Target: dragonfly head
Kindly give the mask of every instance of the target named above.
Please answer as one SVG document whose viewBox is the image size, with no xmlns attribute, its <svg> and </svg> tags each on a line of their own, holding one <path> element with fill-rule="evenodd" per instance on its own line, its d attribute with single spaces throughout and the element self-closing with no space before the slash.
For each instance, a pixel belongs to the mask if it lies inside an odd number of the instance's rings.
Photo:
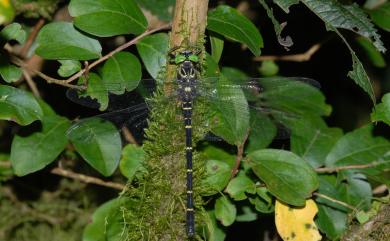
<svg viewBox="0 0 390 241">
<path fill-rule="evenodd" d="M 199 56 L 200 50 L 195 48 L 194 50 L 190 49 L 186 49 L 179 51 L 176 52 L 175 50 L 179 49 L 178 48 L 174 48 L 169 51 L 169 55 L 171 59 L 171 63 L 178 65 L 182 64 L 186 62 L 187 62 L 187 64 L 193 63 L 191 64 L 195 65 L 199 63 Z"/>
</svg>

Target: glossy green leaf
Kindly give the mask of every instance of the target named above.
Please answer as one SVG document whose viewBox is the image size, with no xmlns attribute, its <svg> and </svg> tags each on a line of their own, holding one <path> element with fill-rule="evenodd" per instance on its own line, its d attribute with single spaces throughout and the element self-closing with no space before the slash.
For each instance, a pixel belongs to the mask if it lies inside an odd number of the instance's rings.
<svg viewBox="0 0 390 241">
<path fill-rule="evenodd" d="M 215 9 L 209 12 L 208 17 L 207 29 L 208 29 L 224 36 L 229 39 L 242 43 L 247 45 L 254 55 L 260 55 L 260 50 L 263 46 L 263 39 L 255 25 L 248 19 L 240 13 L 235 9 L 226 5 L 220 5 Z"/>
<path fill-rule="evenodd" d="M 67 135 L 77 151 L 91 166 L 105 176 L 110 176 L 116 169 L 119 163 L 121 152 L 121 140 L 120 135 L 114 125 L 110 122 L 97 118 L 89 118 L 81 121 L 72 126 L 68 131 Z"/>
<path fill-rule="evenodd" d="M 108 96 L 108 90 L 105 89 L 105 85 L 103 81 L 98 75 L 94 73 L 90 73 L 89 76 L 87 89 L 86 94 L 93 99 L 94 99 L 100 104 L 99 109 L 101 111 L 105 111 L 108 106 L 109 99 Z"/>
<path fill-rule="evenodd" d="M 5 43 L 11 40 L 15 40 L 22 44 L 25 42 L 26 38 L 26 33 L 22 28 L 22 26 L 18 23 L 11 23 L 3 28 L 0 32 L 0 43 L 4 44 Z"/>
<path fill-rule="evenodd" d="M 129 144 L 124 147 L 122 151 L 122 156 L 120 162 L 120 170 L 122 174 L 126 177 L 127 177 L 128 181 L 131 182 L 135 176 L 137 172 L 141 171 L 143 169 L 143 165 L 145 160 L 145 153 L 142 147 L 137 146 L 132 144 Z"/>
<path fill-rule="evenodd" d="M 385 2 L 385 3 L 380 6 L 380 7 L 373 10 L 369 12 L 371 18 L 374 23 L 381 28 L 386 31 L 390 31 L 390 2 Z"/>
<path fill-rule="evenodd" d="M 36 53 L 46 59 L 82 60 L 87 60 L 99 58 L 102 50 L 99 42 L 98 41 L 83 34 L 74 28 L 72 23 L 64 22 L 54 22 L 46 25 L 42 28 L 37 37 L 37 45 Z"/>
<path fill-rule="evenodd" d="M 230 226 L 235 220 L 237 212 L 235 205 L 226 197 L 222 196 L 216 200 L 215 205 L 215 214 L 216 218 L 220 221 L 222 225 L 226 226 Z"/>
<path fill-rule="evenodd" d="M 74 24 L 80 29 L 88 33 L 101 37 L 105 37 L 126 34 L 139 34 L 145 31 L 148 24 L 146 19 L 141 10 L 133 0 L 72 0 L 69 5 L 69 12 L 72 17 L 74 17 Z"/>
<path fill-rule="evenodd" d="M 206 163 L 206 178 L 201 181 L 202 191 L 202 195 L 205 196 L 210 196 L 215 194 L 221 191 L 225 188 L 229 181 L 231 176 L 231 167 L 226 163 L 222 161 L 214 160 L 208 160 Z"/>
<path fill-rule="evenodd" d="M 243 200 L 247 198 L 246 192 L 254 194 L 256 191 L 256 186 L 254 182 L 247 176 L 242 172 L 239 172 L 239 173 L 236 177 L 231 180 L 225 190 L 230 196 L 233 200 L 238 201 Z"/>
<path fill-rule="evenodd" d="M 230 153 L 229 153 L 225 150 L 221 148 L 216 147 L 212 145 L 208 145 L 202 150 L 202 154 L 204 154 L 206 159 L 213 160 L 223 161 L 231 167 L 233 167 L 236 158 L 234 154 Z"/>
<path fill-rule="evenodd" d="M 3 0 L 1 1 L 0 2 L 0 25 L 6 23 L 11 22 L 15 16 L 15 11 L 12 5 L 10 0 Z"/>
<path fill-rule="evenodd" d="M 169 21 L 172 19 L 175 2 L 175 0 L 136 0 L 136 1 L 142 8 L 147 10 L 149 11 L 155 16 L 164 21 Z"/>
<path fill-rule="evenodd" d="M 142 75 L 141 69 L 141 65 L 137 57 L 130 53 L 126 52 L 119 52 L 106 61 L 103 67 L 102 74 L 102 78 L 104 83 L 108 86 L 112 83 L 118 87 L 117 91 L 115 86 L 111 91 L 116 94 L 122 94 L 125 90 L 130 91 L 135 89 L 138 85 Z"/>
<path fill-rule="evenodd" d="M 386 63 L 383 56 L 382 55 L 368 39 L 364 37 L 359 37 L 357 38 L 356 39 L 358 44 L 362 47 L 372 64 L 376 67 L 382 68 L 386 66 Z"/>
<path fill-rule="evenodd" d="M 59 61 L 61 65 L 57 72 L 61 77 L 68 77 L 81 70 L 81 64 L 79 61 L 73 60 L 59 60 Z"/>
<path fill-rule="evenodd" d="M 340 28 L 347 29 L 372 40 L 374 45 L 379 51 L 384 52 L 385 48 L 383 44 L 377 31 L 362 9 L 355 3 L 350 5 L 344 5 L 339 2 L 335 0 L 301 0 L 308 8 L 322 19 L 325 23 L 333 28 Z"/>
<path fill-rule="evenodd" d="M 248 155 L 250 165 L 257 176 L 264 181 L 269 191 L 279 199 L 286 203 L 297 206 L 301 206 L 305 205 L 305 199 L 311 196 L 312 192 L 317 189 L 318 185 L 317 175 L 311 167 L 301 158 L 291 152 L 275 149 L 263 149 L 265 150 L 254 151 Z"/>
<path fill-rule="evenodd" d="M 382 98 L 382 103 L 376 105 L 374 110 L 371 114 L 371 119 L 374 123 L 376 121 L 381 121 L 387 124 L 388 125 L 390 125 L 390 93 L 386 93 Z"/>
<path fill-rule="evenodd" d="M 341 137 L 328 154 L 326 158 L 326 166 L 340 166 L 353 165 L 366 164 L 370 163 L 374 161 L 379 161 L 383 156 L 386 153 L 390 150 L 390 142 L 384 138 L 379 136 L 375 137 L 372 132 L 373 126 L 371 125 L 367 125 L 351 132 Z"/>
<path fill-rule="evenodd" d="M 335 128 L 328 128 L 325 122 L 320 118 L 304 118 L 297 120 L 290 126 L 292 132 L 291 137 L 291 151 L 300 156 L 310 164 L 314 168 L 315 168 L 325 165 L 325 159 L 329 152 L 337 141 L 343 134 L 341 129 Z"/>
<path fill-rule="evenodd" d="M 231 83 L 226 77 L 221 76 L 217 84 L 217 89 L 219 89 L 217 98 L 223 101 L 213 101 L 210 106 L 210 109 L 216 113 L 212 118 L 212 123 L 215 123 L 212 127 L 212 132 L 218 136 L 222 137 L 227 143 L 234 145 L 241 145 L 244 141 L 248 133 L 249 129 L 249 124 L 250 116 L 247 101 L 243 92 L 241 89 L 223 88 L 223 86 Z"/>
<path fill-rule="evenodd" d="M 146 68 L 149 74 L 155 79 L 157 79 L 158 75 L 162 69 L 166 64 L 167 53 L 168 49 L 168 35 L 165 33 L 160 33 L 156 34 L 147 36 L 141 40 L 137 44 L 137 49 Z"/>
<path fill-rule="evenodd" d="M 347 214 L 343 212 L 325 205 L 317 204 L 318 208 L 318 215 L 317 213 L 316 223 L 320 231 L 326 234 L 327 237 L 333 240 L 336 240 L 341 237 L 341 236 L 347 228 Z"/>
<path fill-rule="evenodd" d="M 0 59 L 0 75 L 3 80 L 8 83 L 16 82 L 17 81 L 21 78 L 22 74 L 22 70 L 18 67 L 10 63 L 5 59 L 4 60 L 0 53 L 0 57 L 3 59 Z"/>
<path fill-rule="evenodd" d="M 274 4 L 275 3 L 287 13 L 289 13 L 289 7 L 295 4 L 299 3 L 299 0 L 274 0 Z"/>
<path fill-rule="evenodd" d="M 83 234 L 82 241 L 119 241 L 123 238 L 121 235 L 123 231 L 123 214 L 120 208 L 127 205 L 128 199 L 124 197 L 120 197 L 109 201 L 100 206 L 98 209 L 96 209 L 92 217 L 92 222 L 85 227 Z"/>
<path fill-rule="evenodd" d="M 65 147 L 67 143 L 66 135 L 66 131 L 70 125 L 70 121 L 68 119 L 58 116 L 49 116 L 42 119 L 42 132 L 38 132 L 26 137 L 15 136 L 12 142 L 11 151 L 11 157 L 10 157 L 15 174 L 19 176 L 23 176 L 39 170 L 43 168 L 55 160 Z"/>
<path fill-rule="evenodd" d="M 213 58 L 210 54 L 206 53 L 206 58 L 205 71 L 204 76 L 207 77 L 218 77 L 220 72 L 220 70 L 218 64 Z"/>
<path fill-rule="evenodd" d="M 209 37 L 211 46 L 211 55 L 215 61 L 216 62 L 218 63 L 219 62 L 222 55 L 223 50 L 224 46 L 224 41 L 221 36 L 215 33 L 211 33 Z"/>
<path fill-rule="evenodd" d="M 43 115 L 42 110 L 35 98 L 29 93 L 25 91 L 12 87 L 4 85 L 0 85 L 0 108 L 1 110 L 0 115 L 0 119 L 14 121 L 21 125 L 27 125 L 33 122 L 33 121 L 42 119 Z"/>
</svg>

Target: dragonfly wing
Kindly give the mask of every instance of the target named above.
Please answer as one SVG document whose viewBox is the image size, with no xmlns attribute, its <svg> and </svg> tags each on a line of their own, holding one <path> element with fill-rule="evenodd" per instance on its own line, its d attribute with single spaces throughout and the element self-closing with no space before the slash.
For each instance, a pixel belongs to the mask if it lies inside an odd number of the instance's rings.
<svg viewBox="0 0 390 241">
<path fill-rule="evenodd" d="M 85 127 L 91 120 L 98 119 L 102 122 L 110 122 L 106 124 L 114 125 L 120 133 L 126 127 L 126 134 L 129 135 L 129 133 L 138 142 L 142 142 L 144 133 L 143 134 L 143 129 L 147 127 L 147 118 L 149 113 L 149 109 L 146 103 L 141 103 L 125 109 L 115 111 L 101 114 L 96 116 L 75 121 L 73 125 L 69 128 L 67 132 L 67 136 L 74 136 L 74 132 L 80 132 L 77 134 L 79 142 L 89 143 L 94 140 L 94 135 L 103 135 L 107 132 L 112 132 L 112 128 L 108 130 L 104 128 L 94 128 L 94 126 L 89 126 L 88 130 L 85 129 Z"/>
</svg>

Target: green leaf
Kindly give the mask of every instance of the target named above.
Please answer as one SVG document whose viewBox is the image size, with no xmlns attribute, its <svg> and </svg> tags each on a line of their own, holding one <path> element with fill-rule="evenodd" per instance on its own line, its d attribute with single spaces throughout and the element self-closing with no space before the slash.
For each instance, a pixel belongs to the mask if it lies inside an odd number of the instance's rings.
<svg viewBox="0 0 390 241">
<path fill-rule="evenodd" d="M 22 28 L 22 26 L 18 23 L 12 23 L 4 27 L 0 32 L 0 43 L 3 43 L 0 45 L 2 45 L 11 40 L 15 40 L 22 44 L 25 42 L 26 38 L 26 33 Z"/>
<path fill-rule="evenodd" d="M 349 5 L 344 5 L 339 2 L 335 0 L 301 0 L 308 8 L 323 20 L 328 27 L 328 29 L 330 25 L 333 28 L 340 28 L 347 29 L 372 40 L 374 45 L 379 51 L 383 52 L 386 50 L 381 40 L 380 41 L 380 36 L 374 26 L 363 11 L 356 3 Z"/>
<path fill-rule="evenodd" d="M 362 64 L 354 52 L 351 52 L 352 56 L 353 66 L 353 70 L 349 72 L 348 71 L 348 76 L 354 80 L 360 87 L 368 93 L 374 104 L 375 102 L 375 96 L 373 88 L 367 74 L 364 69 L 363 65 Z"/>
<path fill-rule="evenodd" d="M 240 201 L 246 199 L 247 197 L 245 193 L 247 192 L 250 193 L 254 194 L 256 191 L 256 186 L 254 182 L 242 172 L 239 172 L 239 174 L 229 182 L 228 186 L 227 186 L 225 191 L 229 194 L 232 199 L 236 201 Z"/>
<path fill-rule="evenodd" d="M 376 105 L 374 110 L 371 114 L 371 119 L 373 122 L 380 121 L 381 121 L 387 124 L 388 125 L 390 125 L 390 93 L 386 93 L 382 98 L 382 103 Z"/>
<path fill-rule="evenodd" d="M 331 150 L 327 156 L 325 161 L 327 166 L 336 166 L 357 165 L 366 164 L 370 163 L 374 161 L 379 161 L 390 149 L 390 142 L 383 137 L 378 136 L 374 137 L 372 133 L 373 125 L 367 125 L 351 132 L 341 137 Z"/>
<path fill-rule="evenodd" d="M 223 51 L 224 45 L 224 41 L 220 35 L 215 33 L 211 33 L 209 37 L 210 38 L 211 50 L 211 55 L 214 60 L 218 63 L 219 62 Z"/>
<path fill-rule="evenodd" d="M 166 59 L 168 48 L 168 35 L 165 33 L 160 33 L 156 34 L 147 36 L 141 40 L 137 44 L 137 49 L 146 68 L 149 74 L 155 79 L 157 79 L 158 75 L 162 70 L 162 69 L 166 64 Z"/>
<path fill-rule="evenodd" d="M 4 1 L 0 1 L 0 25 L 10 22 L 14 19 L 15 15 L 15 11 L 12 5 L 10 0 L 2 0 Z"/>
<path fill-rule="evenodd" d="M 208 13 L 208 18 L 207 29 L 213 31 L 226 37 L 227 38 L 247 45 L 254 55 L 260 55 L 260 50 L 263 46 L 263 39 L 255 25 L 248 19 L 244 16 L 240 14 L 237 10 L 226 5 L 221 5 Z"/>
<path fill-rule="evenodd" d="M 109 201 L 100 206 L 98 209 L 96 209 L 92 217 L 92 222 L 85 227 L 83 234 L 82 241 L 119 241 L 122 239 L 123 225 L 124 220 L 123 219 L 121 207 L 128 205 L 129 200 L 125 197 L 121 197 Z"/>
<path fill-rule="evenodd" d="M 250 132 L 247 143 L 245 151 L 247 153 L 267 147 L 273 140 L 277 133 L 277 129 L 275 125 L 272 121 L 268 116 L 256 111 L 251 110 L 250 123 L 251 121 L 250 128 Z"/>
<path fill-rule="evenodd" d="M 283 123 L 289 119 L 294 121 L 297 119 L 295 114 L 302 116 L 328 116 L 331 112 L 331 106 L 327 105 L 325 101 L 325 97 L 319 89 L 310 84 L 312 82 L 306 83 L 305 80 L 283 77 L 275 77 L 271 78 L 263 79 L 260 84 L 265 91 L 259 95 L 260 99 L 264 101 L 260 102 L 266 107 L 277 110 L 271 113 L 274 118 Z M 285 113 L 291 113 L 291 116 L 286 116 Z"/>
<path fill-rule="evenodd" d="M 369 210 L 371 206 L 372 196 L 372 192 L 371 185 L 367 182 L 366 178 L 363 174 L 350 172 L 344 172 L 342 173 L 345 179 L 341 185 L 338 185 L 338 190 L 341 194 L 342 200 L 349 204 L 356 207 L 360 210 Z"/>
<path fill-rule="evenodd" d="M 207 145 L 202 151 L 202 152 L 205 156 L 205 158 L 215 160 L 222 161 L 229 165 L 231 167 L 233 167 L 236 158 L 235 155 L 227 152 L 224 149 L 220 148 L 211 145 Z"/>
<path fill-rule="evenodd" d="M 358 169 L 358 171 L 365 174 L 373 179 L 383 183 L 389 183 L 386 171 L 389 167 L 390 162 L 383 158 L 390 149 L 390 142 L 383 137 L 378 136 L 374 137 L 372 133 L 373 125 L 367 125 L 347 134 L 340 138 L 328 154 L 326 158 L 325 162 L 328 167 L 333 167 L 355 165 L 363 165 L 376 163 L 376 165 L 372 167 L 362 169 Z"/>
<path fill-rule="evenodd" d="M 18 81 L 21 78 L 22 74 L 22 70 L 18 67 L 10 63 L 0 55 L 1 59 L 0 60 L 0 75 L 5 82 L 10 83 Z"/>
<path fill-rule="evenodd" d="M 389 32 L 390 30 L 390 2 L 386 2 L 383 4 L 378 8 L 371 11 L 369 11 L 370 16 L 373 22 L 378 26 L 384 30 Z"/>
<path fill-rule="evenodd" d="M 229 181 L 231 176 L 231 167 L 226 163 L 222 161 L 214 160 L 208 160 L 206 163 L 206 178 L 201 181 L 202 191 L 202 195 L 205 196 L 210 196 L 215 194 L 221 191 L 225 188 Z"/>
<path fill-rule="evenodd" d="M 55 22 L 45 25 L 38 34 L 37 41 L 38 45 L 36 51 L 37 54 L 46 59 L 82 60 L 87 60 L 99 58 L 101 55 L 101 47 L 98 41 L 83 34 L 74 28 L 72 23 L 64 22 Z"/>
<path fill-rule="evenodd" d="M 33 121 L 42 119 L 43 115 L 42 110 L 35 98 L 31 94 L 27 92 L 10 86 L 0 85 L 0 108 L 1 110 L 0 115 L 0 119 L 14 121 L 21 125 L 27 125 L 33 122 Z"/>
<path fill-rule="evenodd" d="M 73 60 L 59 60 L 59 61 L 61 65 L 57 72 L 61 77 L 68 77 L 81 70 L 81 65 L 79 61 Z"/>
<path fill-rule="evenodd" d="M 97 118 L 88 118 L 77 123 L 70 128 L 67 133 L 68 138 L 70 139 L 78 153 L 95 169 L 105 176 L 110 176 L 116 169 L 119 163 L 121 152 L 121 140 L 120 135 L 114 125 L 110 122 Z"/>
<path fill-rule="evenodd" d="M 220 70 L 218 64 L 213 58 L 211 55 L 206 52 L 206 58 L 205 71 L 204 76 L 207 77 L 218 77 L 220 72 Z"/>
<path fill-rule="evenodd" d="M 106 87 L 103 81 L 98 75 L 94 73 L 90 73 L 89 76 L 87 89 L 86 94 L 97 101 L 100 105 L 99 110 L 103 111 L 107 109 L 109 100 L 108 95 L 108 90 L 105 89 Z M 84 79 L 84 77 L 81 78 Z"/>
<path fill-rule="evenodd" d="M 259 187 L 257 189 L 256 187 L 256 192 L 258 195 L 253 197 L 253 196 L 248 198 L 251 204 L 253 204 L 256 210 L 261 213 L 270 213 L 274 212 L 274 207 L 272 197 L 270 193 L 268 192 L 267 188 L 263 187 Z"/>
<path fill-rule="evenodd" d="M 212 127 L 212 132 L 218 136 L 222 137 L 224 140 L 230 144 L 238 146 L 244 142 L 249 130 L 249 121 L 250 117 L 248 105 L 247 101 L 243 92 L 241 89 L 234 88 L 224 88 L 222 87 L 231 83 L 228 79 L 221 75 L 217 84 L 218 95 L 216 99 L 220 99 L 223 101 L 213 101 L 210 106 L 210 108 L 215 114 L 212 118 L 212 123 L 216 123 Z"/>
<path fill-rule="evenodd" d="M 141 146 L 139 147 L 135 145 L 129 144 L 124 147 L 122 151 L 122 156 L 120 162 L 120 170 L 122 174 L 126 177 L 127 177 L 128 181 L 131 182 L 135 176 L 137 172 L 141 171 L 143 168 L 143 164 L 145 160 L 145 153 Z"/>
<path fill-rule="evenodd" d="M 382 55 L 368 39 L 364 37 L 358 37 L 356 39 L 358 43 L 364 50 L 366 54 L 370 60 L 372 64 L 376 67 L 382 68 L 386 66 L 386 63 Z"/>
<path fill-rule="evenodd" d="M 235 220 L 237 212 L 235 205 L 226 197 L 222 196 L 216 200 L 215 205 L 215 214 L 216 218 L 220 221 L 222 225 L 226 226 L 230 226 Z"/>
<path fill-rule="evenodd" d="M 314 168 L 315 168 L 325 165 L 325 159 L 329 152 L 337 141 L 343 134 L 341 129 L 335 128 L 328 128 L 325 122 L 320 118 L 304 118 L 295 121 L 291 127 L 292 132 L 291 139 L 291 151 L 300 156 L 304 159 Z"/>
<path fill-rule="evenodd" d="M 262 61 L 261 65 L 258 70 L 259 70 L 260 74 L 266 77 L 274 76 L 278 74 L 279 71 L 279 67 L 274 61 L 270 60 L 264 60 L 266 61 Z"/>
<path fill-rule="evenodd" d="M 15 174 L 19 176 L 23 176 L 39 170 L 43 168 L 55 160 L 65 147 L 67 143 L 66 134 L 65 136 L 66 131 L 70 125 L 70 121 L 68 119 L 58 116 L 43 117 L 42 123 L 43 131 L 35 133 L 27 137 L 23 137 L 15 136 L 12 142 L 11 151 L 11 157 L 10 157 Z"/>
<path fill-rule="evenodd" d="M 295 4 L 298 4 L 299 2 L 299 0 L 274 0 L 274 4 L 275 3 L 287 13 L 289 13 L 289 7 Z"/>
<path fill-rule="evenodd" d="M 311 196 L 312 192 L 317 189 L 318 185 L 317 175 L 311 167 L 302 159 L 298 156 L 288 151 L 273 149 L 265 149 L 250 153 L 248 156 L 250 165 L 257 176 L 265 182 L 269 191 L 270 192 L 279 199 L 286 203 L 297 206 L 301 206 L 305 205 L 305 199 Z"/>
<path fill-rule="evenodd" d="M 318 208 L 318 212 L 316 220 L 316 223 L 320 231 L 326 234 L 326 236 L 332 240 L 336 240 L 341 237 L 341 236 L 347 228 L 347 215 L 346 213 L 322 204 L 317 204 Z"/>
<path fill-rule="evenodd" d="M 74 22 L 75 26 L 88 33 L 101 37 L 105 37 L 126 34 L 139 34 L 145 31 L 148 24 L 146 19 L 141 10 L 133 0 L 72 0 L 69 5 L 69 12 L 72 17 L 74 17 Z"/>
<path fill-rule="evenodd" d="M 215 215 L 215 211 L 213 209 L 212 211 L 208 211 L 206 216 L 205 217 L 205 223 L 204 223 L 207 227 L 207 235 L 208 239 L 206 240 L 220 241 L 224 241 L 226 236 L 226 235 L 223 229 L 218 225 Z"/>
<path fill-rule="evenodd" d="M 114 55 L 108 60 L 105 63 L 103 67 L 102 78 L 104 83 L 109 87 L 111 82 L 118 86 L 118 89 L 114 88 L 110 92 L 117 94 L 122 94 L 125 90 L 130 91 L 135 89 L 138 85 L 142 75 L 141 69 L 141 65 L 137 57 L 130 53 L 126 52 L 119 52 Z"/>
<path fill-rule="evenodd" d="M 158 17 L 161 20 L 165 21 L 169 21 L 172 19 L 174 6 L 175 4 L 175 0 L 136 0 L 136 1 L 142 8 L 150 11 L 153 15 Z"/>
</svg>

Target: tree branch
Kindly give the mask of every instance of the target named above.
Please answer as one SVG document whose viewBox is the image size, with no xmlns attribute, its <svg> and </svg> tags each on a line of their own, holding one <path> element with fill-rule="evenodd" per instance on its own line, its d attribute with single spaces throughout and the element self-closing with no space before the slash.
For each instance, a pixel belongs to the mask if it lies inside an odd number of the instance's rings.
<svg viewBox="0 0 390 241">
<path fill-rule="evenodd" d="M 268 60 L 277 61 L 285 61 L 300 62 L 309 61 L 314 54 L 320 49 L 321 45 L 319 42 L 311 47 L 305 52 L 300 54 L 285 55 L 277 56 L 271 56 L 273 55 L 267 56 L 258 56 L 253 58 L 254 61 L 258 61 L 259 62 Z"/>
</svg>

